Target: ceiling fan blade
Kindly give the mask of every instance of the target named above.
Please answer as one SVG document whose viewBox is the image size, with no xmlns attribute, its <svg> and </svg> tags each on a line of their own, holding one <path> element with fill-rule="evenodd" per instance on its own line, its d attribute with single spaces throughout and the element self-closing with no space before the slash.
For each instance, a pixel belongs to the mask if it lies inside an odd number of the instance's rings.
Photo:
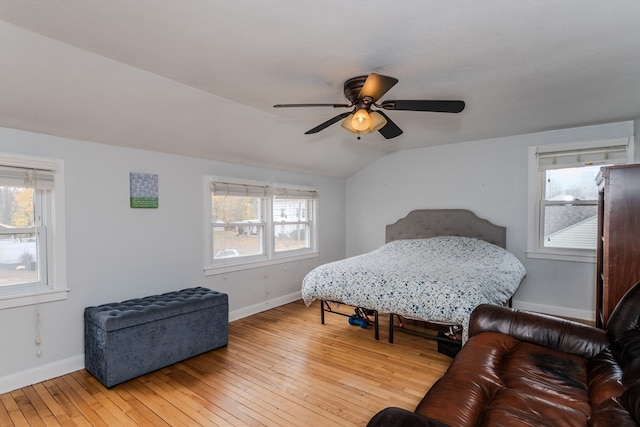
<svg viewBox="0 0 640 427">
<path fill-rule="evenodd" d="M 358 97 L 360 99 L 367 97 L 372 98 L 372 102 L 376 102 L 380 98 L 398 82 L 398 79 L 382 75 L 371 73 L 368 76 L 362 88 Z"/>
<path fill-rule="evenodd" d="M 318 103 L 316 104 L 277 104 L 272 107 L 276 108 L 305 107 L 328 107 L 339 108 L 343 107 L 347 108 L 352 106 L 348 104 L 328 104 Z"/>
<path fill-rule="evenodd" d="M 394 138 L 402 134 L 403 132 L 385 113 L 381 111 L 376 111 L 380 114 L 387 120 L 387 124 L 380 129 L 379 128 L 379 132 L 385 139 L 389 139 Z"/>
<path fill-rule="evenodd" d="M 307 134 L 313 134 L 318 132 L 339 121 L 345 118 L 351 114 L 351 112 L 346 112 L 332 118 L 308 131 L 304 133 Z"/>
<path fill-rule="evenodd" d="M 465 106 L 465 101 L 453 101 L 431 100 L 388 100 L 381 103 L 379 107 L 388 110 L 428 111 L 433 112 L 458 113 L 464 110 Z"/>
</svg>

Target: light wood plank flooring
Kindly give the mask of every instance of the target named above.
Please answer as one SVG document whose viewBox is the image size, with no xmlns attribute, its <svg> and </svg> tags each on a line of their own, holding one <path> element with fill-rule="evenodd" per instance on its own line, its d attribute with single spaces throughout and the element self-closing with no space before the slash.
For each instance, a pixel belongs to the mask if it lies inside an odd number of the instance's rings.
<svg viewBox="0 0 640 427">
<path fill-rule="evenodd" d="M 449 357 L 437 353 L 435 341 L 396 332 L 394 345 L 387 342 L 387 316 L 381 316 L 381 341 L 374 341 L 372 329 L 349 325 L 346 317 L 328 314 L 325 325 L 321 325 L 318 302 L 307 308 L 299 301 L 230 323 L 229 345 L 127 382 L 108 390 L 84 370 L 0 395 L 0 425 L 5 426 L 324 426 L 364 426 L 376 412 L 388 406 L 397 406 L 412 410 L 430 387 L 444 372 L 451 362 Z"/>
</svg>

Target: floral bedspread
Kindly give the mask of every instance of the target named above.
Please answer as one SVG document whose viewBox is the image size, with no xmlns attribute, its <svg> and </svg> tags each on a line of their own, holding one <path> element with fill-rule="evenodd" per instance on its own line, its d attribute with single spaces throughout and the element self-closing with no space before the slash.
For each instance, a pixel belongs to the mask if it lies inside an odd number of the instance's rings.
<svg viewBox="0 0 640 427">
<path fill-rule="evenodd" d="M 463 343 L 467 340 L 470 314 L 476 306 L 485 303 L 503 305 L 514 294 L 525 275 L 525 268 L 514 255 L 502 248 L 478 239 L 463 237 L 444 236 L 425 239 L 399 240 L 388 243 L 369 253 L 318 266 L 306 275 L 302 284 L 302 296 L 307 307 L 316 299 L 340 302 L 346 304 L 417 319 L 459 324 L 463 329 Z"/>
</svg>

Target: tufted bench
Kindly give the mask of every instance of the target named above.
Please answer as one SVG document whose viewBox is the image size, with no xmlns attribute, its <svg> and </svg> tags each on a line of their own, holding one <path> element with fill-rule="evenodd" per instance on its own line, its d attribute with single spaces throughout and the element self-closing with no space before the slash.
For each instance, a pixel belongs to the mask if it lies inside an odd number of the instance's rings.
<svg viewBox="0 0 640 427">
<path fill-rule="evenodd" d="M 85 308 L 84 314 L 85 330 L 85 368 L 108 388 L 133 378 L 219 347 L 226 346 L 228 342 L 228 295 L 201 287 L 196 287 L 137 299 Z"/>
</svg>

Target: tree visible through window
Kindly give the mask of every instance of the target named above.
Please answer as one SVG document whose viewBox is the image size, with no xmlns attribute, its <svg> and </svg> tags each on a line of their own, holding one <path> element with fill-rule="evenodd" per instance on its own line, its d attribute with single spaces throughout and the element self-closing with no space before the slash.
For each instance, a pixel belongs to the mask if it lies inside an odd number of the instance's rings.
<svg viewBox="0 0 640 427">
<path fill-rule="evenodd" d="M 38 236 L 36 232 L 35 213 L 35 201 L 37 192 L 32 188 L 1 186 L 0 191 L 0 272 L 0 286 L 6 286 L 38 282 L 38 257 L 37 244 Z"/>
<path fill-rule="evenodd" d="M 315 227 L 313 223 L 317 193 L 313 190 L 281 187 L 277 186 L 214 181 L 210 183 L 211 193 L 211 216 L 210 220 L 211 240 L 211 252 L 210 259 L 211 265 L 225 265 L 268 261 L 274 258 L 280 258 L 298 255 L 307 256 L 315 251 Z"/>
<path fill-rule="evenodd" d="M 61 168 L 61 164 L 53 160 L 4 155 L 0 167 L 0 307 L 11 307 L 31 303 L 30 296 L 37 295 L 40 301 L 50 301 L 65 298 L 64 283 L 64 271 L 53 267 L 53 217 L 52 213 L 53 203 L 54 179 L 56 175 L 56 168 Z M 61 208 L 59 217 L 62 221 L 65 213 Z M 56 272 L 60 280 L 56 285 L 54 278 Z M 60 252 L 59 259 L 64 259 L 64 253 Z M 65 237 L 59 236 L 59 242 L 63 242 Z M 63 233 L 63 227 L 57 227 Z"/>
</svg>

